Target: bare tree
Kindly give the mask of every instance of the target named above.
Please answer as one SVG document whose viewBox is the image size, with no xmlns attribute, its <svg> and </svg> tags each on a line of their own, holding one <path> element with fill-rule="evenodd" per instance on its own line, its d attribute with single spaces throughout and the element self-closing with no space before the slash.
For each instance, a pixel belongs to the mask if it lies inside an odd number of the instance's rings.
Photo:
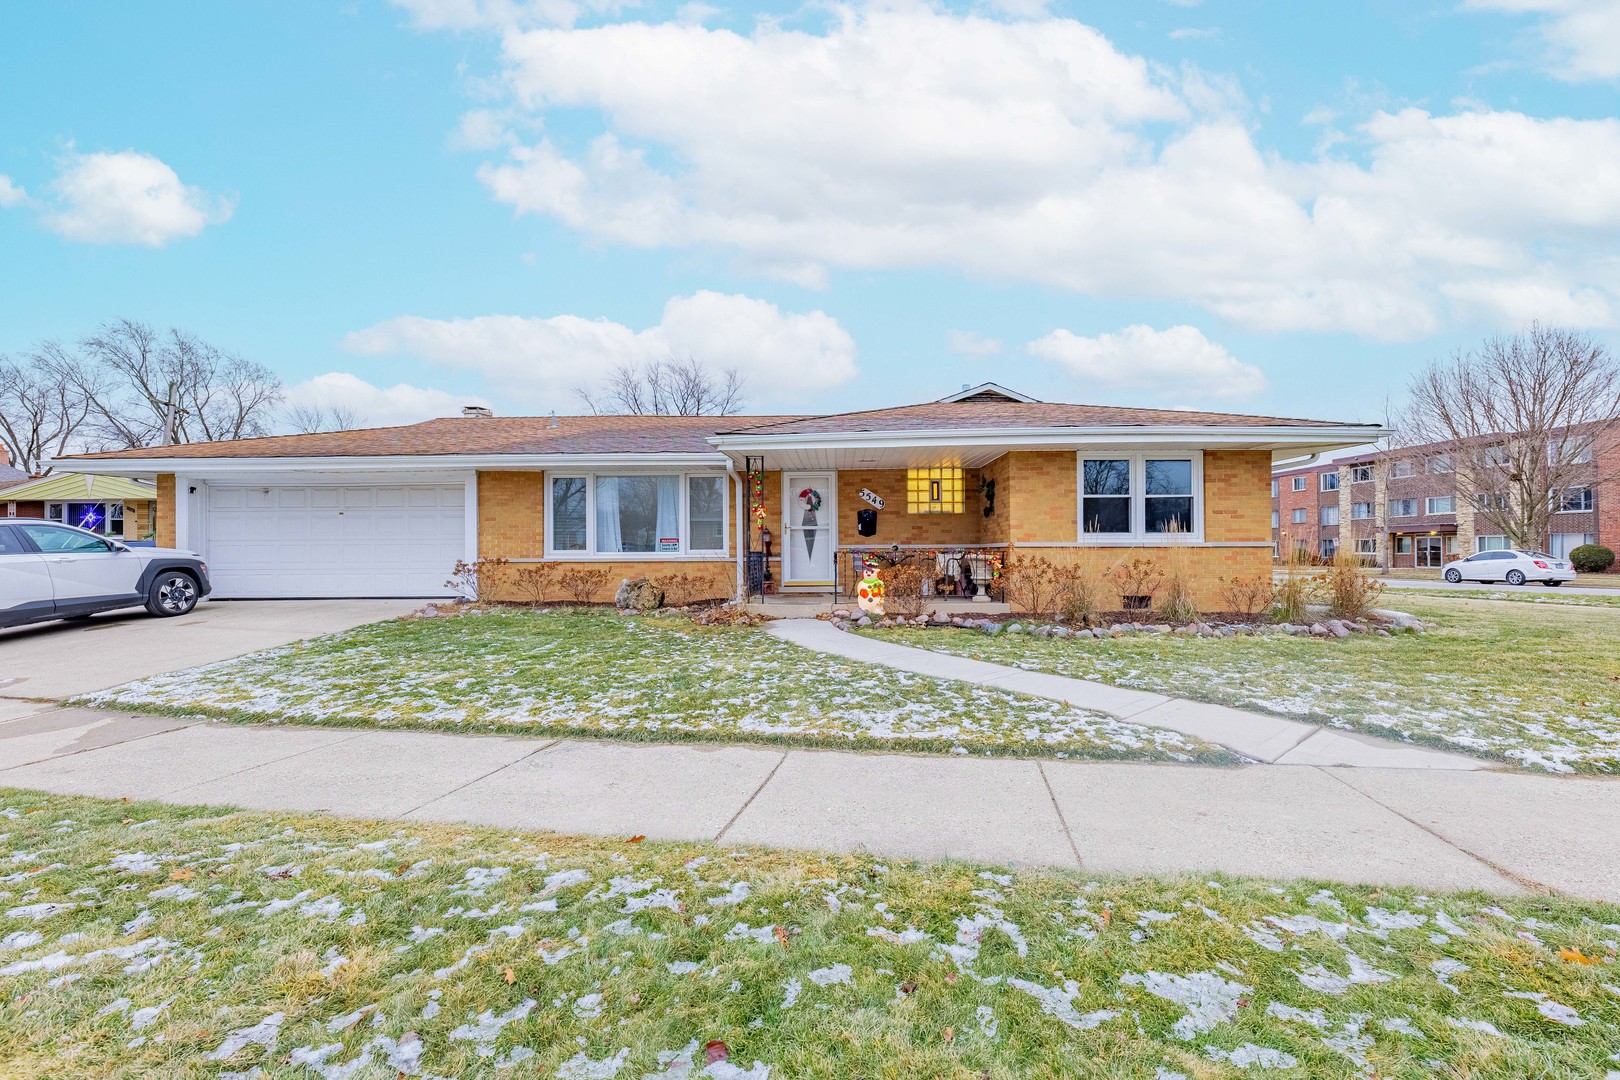
<svg viewBox="0 0 1620 1080">
<path fill-rule="evenodd" d="M 298 434 L 307 434 L 356 430 L 363 425 L 363 420 L 358 410 L 351 406 L 343 405 L 298 404 L 288 409 L 285 416 L 285 426 Z"/>
<path fill-rule="evenodd" d="M 1538 549 L 1548 542 L 1553 517 L 1572 492 L 1615 478 L 1603 471 L 1618 468 L 1606 450 L 1620 440 L 1620 364 L 1587 334 L 1535 324 L 1517 335 L 1490 338 L 1477 350 L 1455 353 L 1449 360 L 1432 364 L 1414 380 L 1405 425 L 1408 441 L 1437 444 L 1433 451 L 1450 455 L 1459 497 L 1474 500 L 1476 514 L 1518 549 Z"/>
<path fill-rule="evenodd" d="M 16 467 L 32 475 L 48 474 L 50 460 L 68 449 L 88 413 L 88 402 L 73 387 L 53 375 L 45 357 L 59 349 L 47 341 L 21 363 L 0 357 L 0 442 Z"/>
<path fill-rule="evenodd" d="M 714 373 L 692 357 L 682 360 L 672 357 L 638 366 L 628 363 L 620 365 L 597 387 L 576 387 L 575 392 L 595 414 L 670 415 L 691 416 L 704 415 L 726 416 L 738 414 L 744 406 L 745 381 L 734 367 Z"/>
<path fill-rule="evenodd" d="M 283 392 L 281 381 L 265 367 L 174 327 L 161 332 L 139 321 L 121 319 L 80 340 L 77 353 L 56 347 L 46 358 L 45 367 L 88 405 L 83 443 L 110 449 L 160 444 L 170 437 L 177 443 L 238 439 L 268 434 Z M 167 430 L 172 401 L 173 431 Z"/>
</svg>

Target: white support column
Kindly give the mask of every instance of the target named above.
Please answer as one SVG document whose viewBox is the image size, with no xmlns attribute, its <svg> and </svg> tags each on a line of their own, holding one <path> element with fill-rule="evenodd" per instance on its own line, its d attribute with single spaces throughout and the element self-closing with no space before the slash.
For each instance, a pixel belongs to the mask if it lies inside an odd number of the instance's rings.
<svg viewBox="0 0 1620 1080">
<path fill-rule="evenodd" d="M 477 562 L 480 556 L 478 533 L 478 476 L 476 471 L 470 471 L 464 475 L 464 537 L 465 561 L 470 564 Z"/>
<path fill-rule="evenodd" d="M 173 503 L 175 547 L 184 551 L 189 549 L 192 527 L 190 520 L 191 488 L 195 482 L 187 477 L 176 474 L 174 480 L 174 496 Z"/>
</svg>

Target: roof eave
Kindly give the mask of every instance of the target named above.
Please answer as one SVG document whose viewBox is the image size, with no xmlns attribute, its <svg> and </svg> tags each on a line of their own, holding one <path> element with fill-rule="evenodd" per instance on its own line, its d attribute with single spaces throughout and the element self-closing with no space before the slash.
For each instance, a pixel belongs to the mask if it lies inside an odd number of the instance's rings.
<svg viewBox="0 0 1620 1080">
<path fill-rule="evenodd" d="M 129 476 L 175 473 L 190 475 L 244 473 L 274 471 L 297 472 L 335 471 L 370 472 L 394 469 L 525 470 L 550 470 L 562 468 L 711 466 L 724 467 L 728 458 L 718 452 L 642 452 L 634 453 L 552 454 L 472 454 L 288 457 L 210 457 L 59 459 L 53 463 L 58 471 Z"/>
<path fill-rule="evenodd" d="M 1295 425 L 1100 425 L 1084 427 L 1047 427 L 975 429 L 924 429 L 905 431 L 875 431 L 774 433 L 722 433 L 707 440 L 720 450 L 777 449 L 855 446 L 890 447 L 974 446 L 1007 445 L 1013 447 L 1052 444 L 1081 446 L 1152 441 L 1178 445 L 1193 444 L 1211 446 L 1261 442 L 1267 445 L 1313 447 L 1336 444 L 1342 446 L 1374 441 L 1392 434 L 1389 429 L 1376 425 L 1299 426 Z"/>
</svg>

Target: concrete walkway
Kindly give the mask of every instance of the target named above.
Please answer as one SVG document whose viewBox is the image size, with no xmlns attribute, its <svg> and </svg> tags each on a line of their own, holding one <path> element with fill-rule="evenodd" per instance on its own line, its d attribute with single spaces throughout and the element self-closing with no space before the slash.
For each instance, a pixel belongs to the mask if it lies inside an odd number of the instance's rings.
<svg viewBox="0 0 1620 1080">
<path fill-rule="evenodd" d="M 0 723 L 0 785 L 67 793 L 569 832 L 881 853 L 892 856 L 1063 866 L 1107 874 L 1226 873 L 1506 891 L 1543 888 L 1620 902 L 1620 782 L 1459 771 L 1261 766 L 1230 768 L 843 753 L 729 745 L 669 745 L 194 722 L 73 709 L 56 709 Z"/>
<path fill-rule="evenodd" d="M 1041 673 L 885 642 L 839 630 L 823 620 L 792 619 L 770 622 L 765 628 L 777 638 L 809 649 L 916 673 L 1000 688 L 1059 701 L 1137 723 L 1182 732 L 1225 747 L 1254 761 L 1271 764 L 1434 770 L 1477 771 L 1496 767 L 1487 761 L 1258 713 L 1107 685 L 1099 682 Z"/>
</svg>

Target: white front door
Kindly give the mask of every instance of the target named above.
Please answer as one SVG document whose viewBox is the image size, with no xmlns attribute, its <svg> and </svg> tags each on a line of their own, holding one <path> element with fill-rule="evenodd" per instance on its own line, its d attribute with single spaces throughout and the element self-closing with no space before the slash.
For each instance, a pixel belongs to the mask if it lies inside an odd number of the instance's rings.
<svg viewBox="0 0 1620 1080">
<path fill-rule="evenodd" d="M 784 586 L 835 585 L 835 540 L 836 504 L 835 473 L 783 473 L 785 518 L 782 554 Z"/>
</svg>

